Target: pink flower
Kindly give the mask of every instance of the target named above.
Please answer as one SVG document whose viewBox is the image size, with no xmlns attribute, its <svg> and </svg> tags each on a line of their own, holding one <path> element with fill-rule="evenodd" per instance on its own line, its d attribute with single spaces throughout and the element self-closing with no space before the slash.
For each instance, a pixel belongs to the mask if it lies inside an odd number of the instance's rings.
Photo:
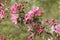
<svg viewBox="0 0 60 40">
<path fill-rule="evenodd" d="M 33 19 L 32 16 L 31 18 L 32 12 L 28 12 L 25 16 L 25 20 L 27 21 L 31 21 L 32 23 Z"/>
<path fill-rule="evenodd" d="M 25 21 L 28 22 L 33 22 L 34 18 L 32 17 L 36 16 L 39 16 L 43 14 L 44 14 L 44 12 L 38 9 L 40 8 L 38 7 L 34 8 L 33 7 L 30 11 L 25 14 Z"/>
<path fill-rule="evenodd" d="M 18 14 L 16 13 L 17 14 L 12 14 L 12 17 L 14 17 L 14 19 L 18 18 Z"/>
<path fill-rule="evenodd" d="M 29 17 L 31 18 L 27 18 L 24 20 L 28 21 L 31 21 L 32 23 L 33 19 L 34 18 Z"/>
<path fill-rule="evenodd" d="M 31 25 L 28 26 L 28 31 L 32 31 L 33 30 Z"/>
<path fill-rule="evenodd" d="M 11 10 L 11 11 L 13 14 L 17 12 L 17 10 L 23 9 L 24 8 L 24 4 L 23 3 L 19 4 L 16 3 L 12 5 Z"/>
<path fill-rule="evenodd" d="M 31 10 L 34 12 L 35 16 L 39 16 L 45 13 L 44 12 L 44 11 L 39 10 L 39 7 L 35 7 Z"/>
<path fill-rule="evenodd" d="M 55 25 L 57 22 L 57 20 L 56 19 L 52 19 L 50 22 L 51 25 Z"/>
<path fill-rule="evenodd" d="M 45 21 L 48 25 L 50 23 L 48 19 L 45 20 Z"/>
<path fill-rule="evenodd" d="M 59 24 L 55 26 L 55 32 L 59 34 L 60 34 L 60 24 Z"/>
<path fill-rule="evenodd" d="M 48 25 L 56 25 L 57 24 L 57 20 L 56 19 L 52 19 L 50 22 L 47 18 L 45 21 Z"/>
<path fill-rule="evenodd" d="M 14 19 L 11 21 L 15 24 L 17 24 L 18 23 L 16 19 Z"/>
<path fill-rule="evenodd" d="M 56 23 L 58 21 L 55 19 L 50 20 L 54 23 Z"/>
<path fill-rule="evenodd" d="M 33 6 L 32 11 L 37 12 L 35 11 L 39 11 L 39 7 L 34 7 Z"/>
<path fill-rule="evenodd" d="M 39 26 L 37 25 L 39 24 L 35 23 L 33 24 L 34 28 L 37 28 Z"/>
<path fill-rule="evenodd" d="M 28 38 L 29 40 L 33 40 L 34 38 L 34 34 L 32 32 L 32 34 L 28 36 Z"/>
<path fill-rule="evenodd" d="M 49 32 L 53 33 L 55 31 L 55 27 L 53 25 L 51 28 L 51 31 Z"/>
<path fill-rule="evenodd" d="M 34 13 L 34 12 L 30 10 L 29 12 L 25 14 L 25 18 L 28 18 L 33 17 Z"/>
<path fill-rule="evenodd" d="M 39 29 L 37 32 L 39 33 L 37 34 L 42 34 L 43 33 L 43 29 Z"/>
<path fill-rule="evenodd" d="M 0 18 L 3 18 L 5 13 L 4 9 L 3 11 L 2 9 L 0 12 Z"/>
<path fill-rule="evenodd" d="M 42 34 L 44 30 L 45 27 L 44 26 L 40 26 L 40 28 L 37 32 L 39 33 L 37 34 Z"/>
<path fill-rule="evenodd" d="M 0 4 L 0 8 L 3 8 L 4 6 L 1 2 Z"/>
<path fill-rule="evenodd" d="M 13 6 L 12 4 L 11 11 L 14 15 L 16 13 L 18 4 L 16 2 Z"/>
<path fill-rule="evenodd" d="M 0 36 L 0 40 L 7 40 L 2 36 Z"/>
<path fill-rule="evenodd" d="M 18 5 L 17 8 L 17 10 L 20 10 L 21 9 L 21 5 Z"/>
<path fill-rule="evenodd" d="M 40 26 L 40 29 L 44 29 L 45 27 L 44 26 Z"/>
<path fill-rule="evenodd" d="M 20 3 L 22 4 L 18 4 L 17 9 L 17 10 L 24 9 L 24 3 Z"/>
<path fill-rule="evenodd" d="M 11 19 L 14 24 L 18 24 L 17 20 L 18 18 L 18 14 L 12 14 L 12 15 Z"/>
<path fill-rule="evenodd" d="M 28 21 L 24 20 L 23 19 L 24 24 L 28 24 Z"/>
<path fill-rule="evenodd" d="M 21 3 L 21 9 L 24 9 L 24 3 Z"/>
</svg>

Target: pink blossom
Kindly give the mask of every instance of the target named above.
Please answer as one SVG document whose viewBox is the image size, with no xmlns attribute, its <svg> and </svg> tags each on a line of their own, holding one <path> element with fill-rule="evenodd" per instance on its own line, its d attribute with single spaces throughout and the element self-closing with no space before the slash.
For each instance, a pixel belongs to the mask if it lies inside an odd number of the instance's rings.
<svg viewBox="0 0 60 40">
<path fill-rule="evenodd" d="M 16 2 L 13 6 L 12 4 L 11 11 L 13 14 L 16 13 L 18 4 Z"/>
<path fill-rule="evenodd" d="M 12 15 L 11 19 L 14 24 L 18 24 L 17 20 L 18 18 L 18 14 L 12 14 Z"/>
<path fill-rule="evenodd" d="M 57 24 L 57 20 L 56 19 L 52 19 L 50 22 L 47 18 L 45 21 L 45 22 L 50 25 L 56 25 Z"/>
<path fill-rule="evenodd" d="M 0 36 L 0 40 L 7 40 L 2 36 Z"/>
<path fill-rule="evenodd" d="M 24 3 L 21 3 L 21 9 L 24 9 Z"/>
<path fill-rule="evenodd" d="M 55 32 L 59 34 L 60 34 L 60 24 L 59 24 L 55 26 Z"/>
<path fill-rule="evenodd" d="M 0 18 L 3 18 L 5 13 L 4 9 L 3 11 L 2 9 L 0 12 Z"/>
<path fill-rule="evenodd" d="M 29 18 L 33 16 L 34 14 L 34 12 L 33 11 L 29 11 L 29 12 L 25 14 L 25 18 Z"/>
<path fill-rule="evenodd" d="M 32 26 L 30 24 L 28 27 L 28 31 L 32 31 Z"/>
<path fill-rule="evenodd" d="M 16 18 L 14 19 L 18 18 L 18 14 L 16 13 L 17 14 L 12 14 L 12 17 Z"/>
<path fill-rule="evenodd" d="M 44 26 L 40 26 L 40 29 L 44 29 L 45 27 Z"/>
<path fill-rule="evenodd" d="M 34 38 L 34 34 L 32 32 L 32 34 L 28 36 L 28 38 L 29 40 L 33 40 Z"/>
<path fill-rule="evenodd" d="M 45 20 L 45 21 L 48 25 L 50 23 L 48 19 Z"/>
<path fill-rule="evenodd" d="M 34 28 L 37 28 L 38 24 L 36 23 L 33 24 Z"/>
<path fill-rule="evenodd" d="M 19 4 L 16 3 L 12 5 L 11 10 L 11 11 L 13 14 L 17 12 L 17 10 L 23 9 L 24 8 L 24 4 L 23 3 Z"/>
<path fill-rule="evenodd" d="M 13 23 L 16 24 L 18 23 L 16 19 L 12 20 Z"/>
<path fill-rule="evenodd" d="M 21 9 L 21 5 L 18 5 L 17 8 L 17 10 L 20 10 Z"/>
<path fill-rule="evenodd" d="M 11 19 L 14 24 L 15 24 L 19 23 L 17 21 L 18 17 L 17 10 L 18 4 L 16 3 L 12 5 L 11 9 L 12 15 Z"/>
<path fill-rule="evenodd" d="M 33 21 L 33 18 L 31 16 L 32 14 L 31 13 L 27 13 L 25 16 L 25 20 L 28 21 Z"/>
<path fill-rule="evenodd" d="M 0 4 L 0 8 L 3 8 L 4 6 L 1 2 Z"/>
<path fill-rule="evenodd" d="M 51 27 L 51 32 L 55 32 L 59 34 L 60 34 L 60 24 L 56 25 Z"/>
<path fill-rule="evenodd" d="M 43 33 L 43 29 L 39 29 L 37 32 L 39 33 L 37 34 L 42 34 Z"/>
<path fill-rule="evenodd" d="M 51 31 L 49 32 L 53 33 L 55 31 L 55 27 L 53 25 L 51 28 Z"/>
<path fill-rule="evenodd" d="M 41 29 L 37 30 L 38 34 L 42 34 L 44 30 L 45 27 L 44 26 L 40 26 L 40 28 Z"/>
<path fill-rule="evenodd" d="M 33 7 L 30 11 L 25 14 L 25 21 L 27 22 L 28 21 L 33 22 L 34 18 L 32 17 L 36 16 L 36 17 L 41 15 L 45 13 L 44 12 L 38 9 L 40 8 L 38 7 L 34 8 Z"/>
<path fill-rule="evenodd" d="M 55 19 L 50 20 L 54 23 L 56 23 L 58 21 Z"/>
<path fill-rule="evenodd" d="M 44 12 L 44 11 L 39 10 L 39 7 L 35 7 L 31 10 L 34 12 L 35 16 L 39 16 L 45 13 Z"/>
<path fill-rule="evenodd" d="M 23 20 L 24 24 L 27 24 L 28 22 L 29 21 Z"/>
<path fill-rule="evenodd" d="M 27 21 L 31 21 L 32 23 L 33 19 L 32 17 L 24 19 Z"/>
<path fill-rule="evenodd" d="M 35 11 L 39 11 L 39 7 L 34 7 L 33 6 L 32 11 L 37 12 Z"/>
<path fill-rule="evenodd" d="M 22 4 L 18 4 L 17 9 L 18 10 L 24 9 L 24 3 L 20 3 Z"/>
<path fill-rule="evenodd" d="M 50 22 L 51 25 L 55 25 L 57 22 L 57 20 L 56 19 L 52 19 Z"/>
</svg>

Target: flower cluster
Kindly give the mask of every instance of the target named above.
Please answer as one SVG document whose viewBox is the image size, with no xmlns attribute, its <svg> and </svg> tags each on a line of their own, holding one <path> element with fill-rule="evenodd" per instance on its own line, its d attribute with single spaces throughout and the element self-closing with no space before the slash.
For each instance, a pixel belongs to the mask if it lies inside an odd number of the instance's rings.
<svg viewBox="0 0 60 40">
<path fill-rule="evenodd" d="M 37 30 L 38 34 L 42 34 L 44 30 L 44 26 L 41 26 L 39 30 L 38 31 Z"/>
<path fill-rule="evenodd" d="M 11 19 L 14 24 L 18 24 L 18 21 L 17 20 L 19 16 L 18 12 L 24 8 L 24 4 L 23 3 L 19 4 L 16 3 L 12 5 L 11 10 L 12 15 Z"/>
<path fill-rule="evenodd" d="M 44 11 L 40 10 L 39 7 L 33 7 L 30 11 L 25 14 L 25 18 L 24 23 L 30 25 L 28 27 L 28 31 L 32 33 L 28 36 L 28 38 L 29 40 L 33 40 L 34 39 L 34 35 L 36 34 L 36 31 L 38 35 L 39 33 L 39 35 L 43 33 L 44 28 L 45 27 L 40 25 L 41 20 L 37 17 L 39 17 L 44 14 Z M 32 36 L 30 35 L 35 34 Z M 35 22 L 35 20 L 36 20 L 36 21 Z"/>
<path fill-rule="evenodd" d="M 11 13 L 16 14 L 17 12 L 16 13 L 18 4 L 16 3 L 12 5 L 11 9 Z"/>
<path fill-rule="evenodd" d="M 45 22 L 48 26 L 52 26 L 50 27 L 51 29 L 52 34 L 54 32 L 58 33 L 58 34 L 60 33 L 55 31 L 57 31 L 60 29 L 57 30 L 57 28 L 59 28 L 60 27 L 59 24 L 58 24 L 56 19 L 52 19 L 50 22 L 47 18 L 45 21 Z"/>
<path fill-rule="evenodd" d="M 25 14 L 25 18 L 24 23 L 28 23 L 30 20 L 30 22 L 34 21 L 34 18 L 43 14 L 44 14 L 44 12 L 40 10 L 39 11 L 39 7 L 34 7 L 36 8 L 33 8 L 28 12 Z"/>
<path fill-rule="evenodd" d="M 45 23 L 48 25 L 54 25 L 58 22 L 57 21 L 56 19 L 52 19 L 50 22 L 47 18 L 45 21 Z"/>
<path fill-rule="evenodd" d="M 11 19 L 14 24 L 17 24 L 17 21 L 18 15 L 16 11 L 17 11 L 17 6 L 19 5 L 15 3 L 11 8 L 12 15 Z"/>
<path fill-rule="evenodd" d="M 41 34 L 46 32 L 46 33 L 50 33 L 51 34 L 51 33 L 54 33 L 54 32 L 60 34 L 60 31 L 59 28 L 60 28 L 60 24 L 57 24 L 57 20 L 56 19 L 53 19 L 49 21 L 48 19 L 45 20 L 45 23 L 46 25 L 45 26 L 42 24 L 42 21 L 44 22 L 43 20 L 40 19 L 39 17 L 41 17 L 41 15 L 43 15 L 45 13 L 39 9 L 39 7 L 35 7 L 33 8 L 28 12 L 25 14 L 25 19 L 24 22 L 25 24 L 28 24 L 28 31 L 30 32 L 30 35 L 28 37 L 29 40 L 33 40 L 35 36 L 34 35 L 41 35 Z M 45 29 L 46 27 L 45 26 L 52 26 L 52 27 L 50 27 L 50 32 L 47 32 Z M 32 35 L 33 34 L 33 35 Z"/>
<path fill-rule="evenodd" d="M 1 9 L 0 13 L 0 17 L 1 19 L 4 18 L 5 10 L 3 10 L 4 5 L 1 3 L 0 4 L 0 9 Z"/>
</svg>

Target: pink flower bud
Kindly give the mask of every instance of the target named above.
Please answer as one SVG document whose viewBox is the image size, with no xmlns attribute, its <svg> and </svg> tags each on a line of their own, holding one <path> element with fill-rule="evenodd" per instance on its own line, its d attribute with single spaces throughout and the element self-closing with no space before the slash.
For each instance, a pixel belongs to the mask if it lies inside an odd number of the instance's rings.
<svg viewBox="0 0 60 40">
<path fill-rule="evenodd" d="M 43 29 L 39 29 L 37 32 L 39 33 L 37 34 L 42 34 L 43 33 Z"/>
<path fill-rule="evenodd" d="M 1 2 L 0 4 L 0 8 L 3 8 L 4 6 Z"/>
<path fill-rule="evenodd" d="M 48 24 L 49 24 L 49 20 L 47 19 L 44 21 Z"/>
<path fill-rule="evenodd" d="M 27 37 L 29 38 L 27 39 L 31 40 L 34 39 L 34 34 L 33 33 Z"/>
<path fill-rule="evenodd" d="M 3 11 L 2 9 L 0 12 L 0 18 L 3 18 L 5 13 L 4 9 Z"/>
</svg>

